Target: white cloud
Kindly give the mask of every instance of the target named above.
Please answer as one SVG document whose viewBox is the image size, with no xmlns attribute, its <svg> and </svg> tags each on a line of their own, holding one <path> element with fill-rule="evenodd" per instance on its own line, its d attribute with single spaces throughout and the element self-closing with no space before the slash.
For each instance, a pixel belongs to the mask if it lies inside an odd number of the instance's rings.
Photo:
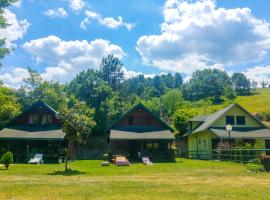
<svg viewBox="0 0 270 200">
<path fill-rule="evenodd" d="M 55 10 L 51 9 L 45 11 L 44 14 L 51 18 L 64 18 L 68 16 L 68 14 L 64 8 L 61 7 L 56 9 Z"/>
<path fill-rule="evenodd" d="M 16 67 L 10 71 L 2 74 L 0 74 L 0 80 L 2 80 L 6 86 L 8 86 L 12 87 L 17 88 L 23 83 L 23 79 L 28 77 L 29 75 L 27 69 L 20 67 Z"/>
<path fill-rule="evenodd" d="M 109 41 L 101 39 L 96 39 L 89 42 L 85 40 L 63 41 L 59 37 L 53 36 L 49 36 L 47 37 L 38 39 L 27 42 L 23 44 L 23 48 L 33 56 L 38 63 L 43 63 L 46 67 L 44 73 L 42 73 L 43 78 L 50 80 L 57 80 L 63 82 L 68 81 L 75 77 L 76 74 L 81 71 L 90 68 L 98 68 L 102 57 L 106 56 L 109 54 L 113 54 L 121 59 L 125 54 L 121 47 L 110 43 Z"/>
<path fill-rule="evenodd" d="M 22 3 L 22 0 L 19 0 L 14 3 L 12 5 L 16 7 L 21 7 Z"/>
<path fill-rule="evenodd" d="M 254 80 L 259 84 L 263 81 L 268 81 L 270 84 L 270 65 L 266 65 L 268 66 L 257 66 L 249 68 L 248 68 L 243 72 L 249 79 Z"/>
<path fill-rule="evenodd" d="M 263 20 L 259 20 L 252 15 L 250 8 L 239 8 L 231 9 L 217 8 L 215 1 L 211 0 L 200 0 L 193 3 L 179 0 L 167 0 L 163 9 L 164 21 L 161 25 L 161 34 L 157 35 L 153 35 L 143 36 L 138 39 L 136 49 L 139 53 L 142 59 L 144 64 L 156 66 L 161 69 L 173 71 L 183 72 L 189 75 L 197 69 L 216 66 L 224 65 L 231 66 L 260 60 L 270 50 L 270 36 L 269 23 Z"/>
<path fill-rule="evenodd" d="M 135 26 L 135 24 L 126 22 L 124 22 L 122 17 L 120 16 L 116 19 L 112 17 L 107 17 L 103 18 L 100 14 L 89 10 L 86 10 L 85 15 L 87 16 L 81 21 L 80 26 L 82 29 L 86 29 L 88 24 L 92 22 L 96 22 L 108 28 L 113 29 L 117 29 L 121 27 L 125 27 L 128 31 L 131 31 Z"/>
<path fill-rule="evenodd" d="M 144 75 L 145 78 L 152 78 L 158 74 L 145 74 L 141 72 L 137 72 L 130 70 L 128 70 L 128 69 L 124 67 L 123 70 L 124 75 L 125 79 L 132 78 L 140 75 Z"/>
<path fill-rule="evenodd" d="M 75 12 L 77 12 L 83 9 L 86 4 L 85 4 L 84 0 L 70 0 L 70 1 L 69 5 L 71 9 Z"/>
<path fill-rule="evenodd" d="M 7 23 L 11 25 L 6 28 L 7 29 L 0 29 L 0 38 L 6 38 L 6 45 L 9 47 L 16 47 L 15 41 L 19 40 L 17 39 L 22 39 L 23 37 L 26 33 L 28 28 L 29 28 L 30 24 L 26 19 L 22 20 L 18 20 L 15 14 L 9 10 L 5 8 L 4 12 L 4 16 L 7 20 Z"/>
</svg>

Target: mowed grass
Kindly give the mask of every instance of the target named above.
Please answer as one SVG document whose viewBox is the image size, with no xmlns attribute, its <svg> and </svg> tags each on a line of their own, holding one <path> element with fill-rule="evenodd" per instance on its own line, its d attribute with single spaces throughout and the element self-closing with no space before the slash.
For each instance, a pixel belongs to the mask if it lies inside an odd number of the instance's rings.
<svg viewBox="0 0 270 200">
<path fill-rule="evenodd" d="M 270 193 L 270 174 L 266 173 L 253 173 L 247 172 L 245 165 L 227 162 L 203 161 L 183 159 L 177 159 L 177 163 L 156 163 L 152 166 L 145 166 L 141 164 L 134 164 L 128 167 L 117 167 L 113 165 L 106 167 L 100 167 L 100 161 L 77 161 L 71 164 L 71 169 L 76 170 L 74 173 L 64 174 L 60 171 L 65 167 L 61 164 L 30 165 L 22 164 L 16 164 L 11 166 L 10 170 L 0 170 L 0 199 L 10 199 L 15 200 L 23 199 L 32 200 L 41 199 L 45 200 L 50 199 L 89 199 L 93 200 L 128 199 L 144 200 L 149 199 L 175 199 L 196 200 L 200 199 L 205 200 L 213 200 L 217 199 L 224 200 L 240 200 L 269 199 Z"/>
<path fill-rule="evenodd" d="M 238 96 L 235 100 L 229 101 L 227 101 L 223 103 L 218 105 L 202 106 L 199 108 L 198 109 L 199 114 L 210 114 L 214 112 L 224 108 L 228 106 L 233 103 L 238 103 L 250 112 L 256 112 L 261 113 L 266 112 L 270 113 L 270 102 L 269 104 L 270 98 L 270 88 L 263 88 L 265 89 L 260 88 L 255 91 L 253 95 L 247 96 Z"/>
</svg>

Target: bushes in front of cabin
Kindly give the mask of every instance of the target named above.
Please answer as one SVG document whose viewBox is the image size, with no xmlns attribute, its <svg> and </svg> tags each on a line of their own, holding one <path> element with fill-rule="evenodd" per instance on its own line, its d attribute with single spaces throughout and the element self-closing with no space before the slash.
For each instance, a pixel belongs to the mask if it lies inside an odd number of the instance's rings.
<svg viewBox="0 0 270 200">
<path fill-rule="evenodd" d="M 9 165 L 13 163 L 13 156 L 12 152 L 9 151 L 4 154 L 2 156 L 0 160 L 0 161 L 5 167 L 7 170 L 9 167 Z"/>
</svg>

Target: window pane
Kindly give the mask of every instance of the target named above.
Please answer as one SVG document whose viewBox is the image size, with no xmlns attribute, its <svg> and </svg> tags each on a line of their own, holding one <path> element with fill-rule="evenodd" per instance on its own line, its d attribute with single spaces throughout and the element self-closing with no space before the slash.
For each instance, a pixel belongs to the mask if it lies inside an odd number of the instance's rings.
<svg viewBox="0 0 270 200">
<path fill-rule="evenodd" d="M 234 125 L 235 123 L 234 116 L 226 116 L 226 125 Z"/>
<path fill-rule="evenodd" d="M 152 149 L 152 143 L 147 143 L 146 146 L 147 149 Z"/>
<path fill-rule="evenodd" d="M 237 124 L 240 125 L 245 125 L 246 124 L 245 121 L 245 116 L 237 116 L 236 120 L 237 118 Z"/>
<path fill-rule="evenodd" d="M 154 149 L 159 149 L 159 143 L 154 143 L 153 146 Z"/>
</svg>

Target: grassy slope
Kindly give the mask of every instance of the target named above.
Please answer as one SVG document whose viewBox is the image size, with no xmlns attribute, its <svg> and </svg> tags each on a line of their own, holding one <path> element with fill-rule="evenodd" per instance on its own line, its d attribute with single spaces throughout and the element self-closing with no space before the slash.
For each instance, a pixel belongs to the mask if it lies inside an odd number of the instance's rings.
<svg viewBox="0 0 270 200">
<path fill-rule="evenodd" d="M 235 100 L 236 101 L 226 102 L 220 105 L 213 105 L 206 107 L 202 107 L 199 109 L 199 113 L 202 114 L 207 114 L 212 113 L 223 108 L 224 108 L 232 103 L 237 102 L 250 112 L 260 112 L 258 113 L 266 112 L 270 112 L 270 89 L 268 88 L 264 88 L 266 89 L 257 89 L 254 95 L 248 96 L 240 96 L 235 99 Z"/>
<path fill-rule="evenodd" d="M 92 199 L 106 200 L 117 199 L 135 199 L 139 200 L 154 199 L 165 199 L 206 200 L 210 199 L 233 200 L 238 200 L 269 199 L 270 193 L 270 174 L 264 173 L 255 174 L 247 172 L 245 166 L 236 163 L 205 161 L 201 161 L 182 159 L 178 159 L 176 163 L 162 163 L 151 166 L 145 166 L 141 164 L 135 164 L 129 167 L 117 167 L 112 165 L 108 167 L 100 167 L 100 161 L 77 161 L 72 164 L 72 168 L 78 170 L 78 173 L 70 176 L 59 175 L 55 175 L 54 171 L 63 169 L 63 165 L 54 164 L 48 165 L 31 166 L 27 165 L 13 165 L 10 170 L 0 170 L 0 199 L 25 199 L 29 200 L 40 199 Z"/>
</svg>

